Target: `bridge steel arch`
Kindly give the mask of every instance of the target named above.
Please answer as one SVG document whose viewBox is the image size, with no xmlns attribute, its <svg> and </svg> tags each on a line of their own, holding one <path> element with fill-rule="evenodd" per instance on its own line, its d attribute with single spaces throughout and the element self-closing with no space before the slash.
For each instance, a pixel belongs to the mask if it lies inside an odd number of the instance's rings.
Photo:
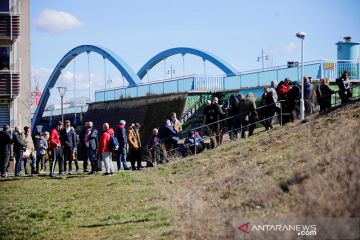
<svg viewBox="0 0 360 240">
<path fill-rule="evenodd" d="M 32 131 L 34 131 L 35 127 L 41 120 L 43 112 L 50 95 L 50 89 L 53 88 L 57 80 L 60 75 L 62 70 L 66 67 L 69 62 L 77 56 L 85 52 L 95 52 L 103 56 L 103 58 L 108 59 L 121 73 L 126 79 L 129 83 L 129 87 L 136 86 L 141 83 L 141 80 L 132 69 L 128 66 L 126 62 L 124 61 L 118 56 L 113 52 L 103 47 L 94 45 L 81 45 L 70 50 L 60 61 L 56 66 L 51 75 L 45 87 L 43 92 L 38 106 L 34 114 L 32 124 Z"/>
<path fill-rule="evenodd" d="M 212 63 L 220 69 L 228 76 L 232 76 L 236 75 L 237 70 L 225 61 L 221 59 L 213 54 L 205 51 L 193 48 L 181 47 L 177 47 L 179 48 L 172 48 L 159 53 L 152 58 L 138 71 L 137 75 L 138 75 L 140 79 L 143 79 L 147 72 L 147 70 L 153 68 L 156 64 L 165 59 L 171 56 L 178 54 L 189 54 L 198 56 Z"/>
</svg>

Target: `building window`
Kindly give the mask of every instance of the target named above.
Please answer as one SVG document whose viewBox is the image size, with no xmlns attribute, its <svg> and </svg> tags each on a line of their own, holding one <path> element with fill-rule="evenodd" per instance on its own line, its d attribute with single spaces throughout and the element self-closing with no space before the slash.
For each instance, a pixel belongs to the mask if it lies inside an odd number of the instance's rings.
<svg viewBox="0 0 360 240">
<path fill-rule="evenodd" d="M 10 70 L 10 48 L 8 47 L 0 47 L 0 71 L 6 71 Z"/>
<path fill-rule="evenodd" d="M 0 12 L 9 12 L 9 0 L 1 0 L 0 3 Z"/>
</svg>

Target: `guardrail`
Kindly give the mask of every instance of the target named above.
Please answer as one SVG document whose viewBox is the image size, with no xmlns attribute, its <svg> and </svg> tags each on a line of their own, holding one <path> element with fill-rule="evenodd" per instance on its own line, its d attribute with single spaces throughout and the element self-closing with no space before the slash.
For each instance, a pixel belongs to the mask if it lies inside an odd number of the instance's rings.
<svg viewBox="0 0 360 240">
<path fill-rule="evenodd" d="M 179 141 L 184 139 L 188 136 L 190 132 L 196 131 L 200 133 L 202 141 L 208 140 L 215 141 L 214 139 L 221 138 L 223 135 L 228 133 L 230 135 L 234 132 L 239 132 L 240 135 L 250 127 L 262 123 L 266 120 L 268 120 L 276 118 L 276 115 L 271 117 L 266 117 L 244 124 L 239 123 L 237 128 L 226 126 L 229 120 L 237 119 L 239 122 L 241 117 L 250 113 L 251 112 L 246 112 L 233 116 L 224 118 L 217 121 L 209 124 L 205 124 L 188 130 L 183 131 L 178 134 Z M 159 152 L 162 158 L 166 158 L 170 155 L 178 155 L 182 154 L 185 149 L 187 153 L 196 154 L 196 145 L 192 144 L 188 145 L 184 144 L 181 144 L 171 149 L 166 149 L 165 146 L 162 146 Z M 284 113 L 282 107 L 282 103 L 280 102 L 275 103 L 259 107 L 255 110 L 260 113 L 262 109 L 270 107 L 274 105 L 278 106 L 277 116 L 279 120 L 278 123 L 282 126 L 282 120 L 284 116 L 289 115 L 289 113 Z M 351 99 L 352 101 L 360 99 L 360 86 L 352 86 L 352 91 L 353 95 Z M 338 92 L 337 90 L 333 95 L 332 107 L 337 107 L 341 105 L 341 101 L 339 101 Z M 210 127 L 215 124 L 221 126 L 218 133 L 209 130 Z M 160 141 L 162 143 L 171 138 L 167 138 Z M 149 161 L 154 161 L 153 156 L 151 156 Z M 189 151 L 190 148 L 195 148 L 195 153 L 193 149 Z M 193 142 L 196 142 L 195 138 Z M 158 155 L 157 159 L 160 157 Z"/>
<path fill-rule="evenodd" d="M 167 79 L 145 83 L 139 86 L 129 88 L 127 87 L 105 90 L 95 91 L 95 101 L 104 101 L 145 96 L 155 94 L 174 93 L 190 91 L 216 91 L 231 90 L 269 85 L 273 81 L 279 82 L 284 79 L 288 78 L 294 81 L 300 81 L 301 73 L 301 65 L 290 67 L 284 65 L 276 67 L 268 68 L 261 70 L 256 70 L 236 73 L 238 74 L 234 76 L 216 76 L 194 75 L 184 76 L 173 79 Z M 316 61 L 306 62 L 304 65 L 305 76 L 311 77 L 313 79 L 318 79 L 326 77 L 333 81 L 342 74 L 343 71 L 348 71 L 350 74 L 350 80 L 360 80 L 360 61 L 332 60 L 318 60 Z"/>
</svg>

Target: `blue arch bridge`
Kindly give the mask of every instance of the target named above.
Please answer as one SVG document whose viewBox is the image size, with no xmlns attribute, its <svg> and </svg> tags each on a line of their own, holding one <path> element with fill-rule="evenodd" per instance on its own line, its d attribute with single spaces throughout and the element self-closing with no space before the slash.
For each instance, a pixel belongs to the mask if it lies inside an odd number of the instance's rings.
<svg viewBox="0 0 360 240">
<path fill-rule="evenodd" d="M 154 114 L 160 111 L 148 108 L 156 103 L 162 111 L 161 101 L 170 103 L 169 111 L 174 111 L 183 117 L 183 122 L 189 119 L 196 110 L 205 101 L 203 97 L 215 92 L 230 92 L 241 91 L 245 93 L 251 91 L 258 96 L 262 93 L 262 88 L 269 85 L 274 80 L 279 82 L 286 77 L 299 81 L 301 73 L 301 64 L 286 65 L 251 71 L 239 72 L 225 61 L 213 54 L 202 50 L 184 47 L 173 48 L 160 52 L 153 57 L 136 73 L 128 66 L 126 62 L 113 52 L 101 46 L 89 45 L 81 45 L 69 51 L 59 62 L 54 69 L 45 87 L 38 106 L 33 116 L 32 123 L 32 131 L 36 133 L 36 126 L 40 125 L 49 126 L 53 118 L 46 119 L 44 111 L 50 95 L 50 89 L 54 87 L 63 69 L 80 54 L 94 52 L 111 62 L 128 82 L 128 86 L 111 89 L 100 90 L 95 92 L 95 101 L 87 106 L 88 110 L 84 113 L 85 119 L 90 119 L 99 125 L 102 120 L 113 120 L 114 124 L 118 121 L 118 117 L 127 118 L 128 122 L 132 121 L 145 122 L 147 115 L 157 116 L 160 123 L 167 116 L 160 114 Z M 197 56 L 213 64 L 223 72 L 223 76 L 195 75 L 189 75 L 156 81 L 146 82 L 142 80 L 149 70 L 162 61 L 177 54 L 188 54 Z M 350 72 L 352 80 L 360 80 L 359 61 L 318 60 L 304 63 L 304 74 L 315 80 L 324 77 L 334 80 L 342 72 L 346 70 Z M 74 106 L 75 115 L 68 114 L 67 118 L 77 118 L 76 111 L 81 115 L 84 110 L 78 111 Z M 113 115 L 119 112 L 119 116 Z M 95 120 L 100 117 L 99 122 Z"/>
</svg>

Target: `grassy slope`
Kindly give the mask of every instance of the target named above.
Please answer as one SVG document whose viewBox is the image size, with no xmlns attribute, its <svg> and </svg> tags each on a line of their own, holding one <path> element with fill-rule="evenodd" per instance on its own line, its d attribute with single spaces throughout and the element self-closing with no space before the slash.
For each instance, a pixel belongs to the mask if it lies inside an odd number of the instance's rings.
<svg viewBox="0 0 360 240">
<path fill-rule="evenodd" d="M 360 203 L 360 194 L 347 186 L 360 187 L 360 165 L 356 159 L 360 159 L 359 145 L 360 121 L 360 103 L 338 110 L 326 116 L 314 116 L 305 123 L 292 123 L 268 132 L 262 132 L 246 140 L 240 140 L 186 159 L 179 160 L 152 170 L 140 172 L 123 172 L 111 177 L 78 175 L 60 179 L 36 178 L 0 179 L 0 236 L 5 239 L 19 238 L 64 239 L 157 239 L 190 238 L 197 239 L 232 238 L 236 229 L 236 219 L 251 217 L 266 217 L 298 215 L 307 216 L 317 215 L 330 216 L 353 216 L 354 212 L 360 209 L 354 202 Z M 337 199 L 341 194 L 342 200 Z"/>
</svg>

